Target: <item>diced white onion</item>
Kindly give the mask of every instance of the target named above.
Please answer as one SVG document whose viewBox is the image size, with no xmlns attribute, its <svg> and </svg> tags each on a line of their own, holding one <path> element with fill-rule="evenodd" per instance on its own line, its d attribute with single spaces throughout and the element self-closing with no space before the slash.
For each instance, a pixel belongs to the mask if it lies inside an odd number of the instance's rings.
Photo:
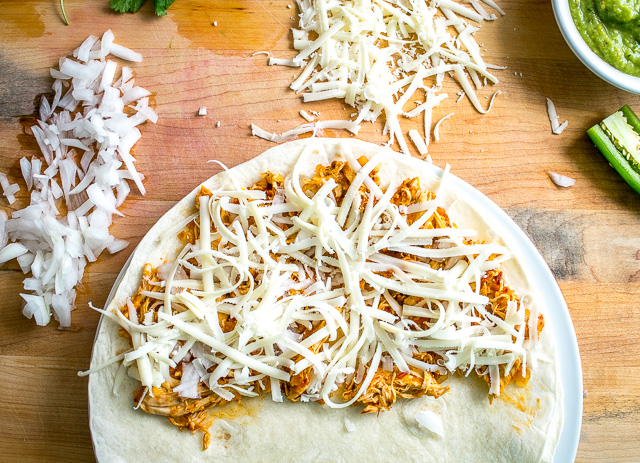
<svg viewBox="0 0 640 463">
<path fill-rule="evenodd" d="M 567 188 L 573 186 L 575 183 L 575 179 L 551 171 L 547 171 L 547 173 L 554 184 L 560 187 Z"/>
<path fill-rule="evenodd" d="M 441 437 L 445 437 L 444 429 L 441 416 L 432 411 L 426 410 L 421 410 L 415 414 L 415 418 L 418 423 L 419 427 L 425 428 L 429 431 Z"/>
<path fill-rule="evenodd" d="M 354 423 L 349 419 L 346 416 L 344 419 L 345 427 L 348 433 L 349 432 L 354 432 L 356 431 L 356 427 Z"/>
<path fill-rule="evenodd" d="M 30 250 L 20 243 L 15 242 L 7 245 L 3 247 L 0 251 L 0 265 L 1 265 L 26 253 Z"/>
<path fill-rule="evenodd" d="M 200 379 L 198 372 L 193 363 L 188 363 L 183 366 L 183 371 L 180 384 L 172 389 L 182 397 L 196 399 L 200 397 L 198 390 L 198 386 Z"/>
<path fill-rule="evenodd" d="M 112 214 L 122 215 L 117 209 L 129 193 L 128 180 L 133 180 L 143 192 L 141 176 L 135 169 L 130 151 L 141 135 L 136 126 L 147 120 L 156 121 L 158 116 L 148 105 L 148 91 L 134 85 L 131 70 L 122 67 L 122 75 L 117 84 L 113 83 L 118 66 L 114 60 L 105 60 L 109 53 L 124 59 L 141 60 L 139 54 L 113 43 L 113 34 L 109 29 L 101 39 L 90 35 L 73 53 L 74 58 L 62 57 L 59 70 L 52 69 L 54 96 L 51 105 L 45 97 L 41 102 L 40 111 L 42 119 L 31 128 L 47 167 L 42 171 L 43 161 L 37 157 L 20 159 L 20 168 L 30 194 L 30 206 L 13 213 L 12 218 L 0 217 L 0 263 L 16 258 L 21 268 L 26 274 L 30 269 L 32 276 L 24 280 L 24 289 L 37 294 L 21 294 L 24 300 L 23 313 L 40 325 L 48 324 L 52 314 L 62 327 L 70 326 L 76 295 L 74 288 L 80 281 L 88 261 L 94 261 L 105 249 L 113 253 L 123 249 L 129 244 L 108 234 Z M 12 202 L 20 186 L 8 182 L 5 174 L 0 173 L 0 183 L 8 200 Z M 58 207 L 66 201 L 67 216 L 60 216 Z M 124 112 L 125 105 L 138 101 L 132 112 Z M 64 95 L 62 80 L 69 81 L 69 86 Z M 83 103 L 82 111 L 71 114 L 78 109 L 79 102 Z M 74 158 L 81 153 L 79 166 Z"/>
<path fill-rule="evenodd" d="M 568 125 L 568 120 L 559 125 L 559 118 L 556 112 L 555 106 L 553 102 L 548 98 L 546 98 L 547 104 L 547 109 L 548 115 L 551 125 L 552 133 L 557 135 L 561 134 Z"/>
</svg>

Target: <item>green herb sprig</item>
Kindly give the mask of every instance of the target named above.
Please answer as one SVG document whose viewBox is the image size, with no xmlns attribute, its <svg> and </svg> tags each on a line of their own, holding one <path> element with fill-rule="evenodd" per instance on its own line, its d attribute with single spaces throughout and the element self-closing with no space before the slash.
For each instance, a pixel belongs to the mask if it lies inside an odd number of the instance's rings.
<svg viewBox="0 0 640 463">
<path fill-rule="evenodd" d="M 122 13 L 135 13 L 140 9 L 145 2 L 145 0 L 110 0 L 109 5 L 114 11 Z M 167 14 L 167 10 L 169 7 L 175 0 L 153 0 L 155 11 L 158 16 L 162 16 Z"/>
<path fill-rule="evenodd" d="M 67 18 L 64 6 L 64 0 L 60 0 L 60 4 L 62 15 L 66 26 L 67 25 L 68 27 L 69 23 L 69 22 Z"/>
</svg>

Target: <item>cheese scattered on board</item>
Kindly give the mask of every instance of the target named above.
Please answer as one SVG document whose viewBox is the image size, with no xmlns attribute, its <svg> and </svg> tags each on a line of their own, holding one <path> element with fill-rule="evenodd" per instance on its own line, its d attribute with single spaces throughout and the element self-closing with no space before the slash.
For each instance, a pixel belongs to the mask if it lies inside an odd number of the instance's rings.
<svg viewBox="0 0 640 463">
<path fill-rule="evenodd" d="M 428 140 L 427 121 L 431 121 L 431 110 L 442 100 L 440 93 L 446 75 L 452 76 L 477 110 L 484 114 L 492 107 L 485 110 L 474 90 L 482 88 L 487 80 L 494 84 L 499 81 L 489 70 L 499 68 L 484 62 L 480 48 L 474 38 L 482 21 L 495 19 L 476 1 L 472 2 L 473 9 L 451 0 L 434 2 L 390 0 L 358 1 L 298 0 L 300 18 L 298 27 L 292 30 L 293 46 L 299 53 L 290 60 L 271 59 L 269 63 L 304 68 L 289 87 L 302 95 L 304 102 L 340 98 L 359 111 L 355 122 L 374 121 L 383 113 L 386 120 L 385 133 L 389 135 L 390 143 L 397 141 L 402 152 L 408 154 L 409 150 L 399 121 L 399 117 L 414 117 L 425 113 L 425 139 Z M 424 92 L 424 102 L 413 109 L 406 109 L 410 101 L 415 101 L 418 90 Z M 494 2 L 483 2 L 503 14 Z"/>
</svg>

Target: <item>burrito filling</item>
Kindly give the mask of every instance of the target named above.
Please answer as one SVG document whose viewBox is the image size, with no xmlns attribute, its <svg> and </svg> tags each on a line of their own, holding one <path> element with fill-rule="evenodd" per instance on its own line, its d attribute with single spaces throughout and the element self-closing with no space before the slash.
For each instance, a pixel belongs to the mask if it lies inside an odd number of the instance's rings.
<svg viewBox="0 0 640 463">
<path fill-rule="evenodd" d="M 508 286 L 500 264 L 513 257 L 505 246 L 474 239 L 476 230 L 458 228 L 439 205 L 438 193 L 422 190 L 418 176 L 381 186 L 379 157 L 357 159 L 345 153 L 344 159 L 317 166 L 313 175 L 303 179 L 296 168 L 287 177 L 268 171 L 252 186 L 210 191 L 202 187 L 194 206 L 196 211 L 178 234 L 183 246 L 176 259 L 156 267 L 146 264 L 139 290 L 115 313 L 103 312 L 121 325 L 120 334 L 129 339 L 131 348 L 123 354 L 121 370 L 142 383 L 132 399 L 147 413 L 163 415 L 178 427 L 204 431 L 204 448 L 210 444 L 208 408 L 249 397 L 268 395 L 275 401 L 315 401 L 335 409 L 358 404 L 366 414 L 389 410 L 398 398 L 409 399 L 427 395 L 436 398 L 447 392 L 447 375 L 478 376 L 487 382 L 489 401 L 498 396 L 511 383 L 524 387 L 530 377 L 531 352 L 544 325 L 543 317 L 533 310 L 529 295 L 518 295 Z"/>
</svg>

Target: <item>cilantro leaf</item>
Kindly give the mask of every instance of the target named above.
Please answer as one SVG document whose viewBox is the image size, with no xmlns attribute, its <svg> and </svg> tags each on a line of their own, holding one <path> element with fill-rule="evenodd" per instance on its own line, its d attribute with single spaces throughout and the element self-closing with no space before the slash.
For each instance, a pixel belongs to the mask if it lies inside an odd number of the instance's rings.
<svg viewBox="0 0 640 463">
<path fill-rule="evenodd" d="M 155 11 L 158 16 L 162 16 L 167 14 L 167 8 L 175 1 L 173 0 L 154 0 L 155 10 Z"/>
<path fill-rule="evenodd" d="M 124 13 L 128 12 L 133 13 L 137 12 L 141 7 L 144 4 L 145 0 L 110 0 L 109 3 L 110 8 L 117 12 Z"/>
</svg>

